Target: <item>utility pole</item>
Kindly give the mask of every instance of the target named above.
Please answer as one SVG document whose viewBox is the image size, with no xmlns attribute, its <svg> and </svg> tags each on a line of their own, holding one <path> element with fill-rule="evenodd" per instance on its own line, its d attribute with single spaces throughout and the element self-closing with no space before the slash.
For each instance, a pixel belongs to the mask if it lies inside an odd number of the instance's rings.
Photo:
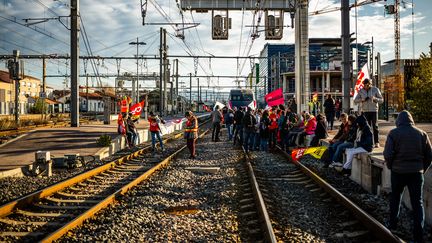
<svg viewBox="0 0 432 243">
<path fill-rule="evenodd" d="M 43 63 L 43 67 L 42 84 L 42 95 L 39 96 L 42 98 L 42 109 L 41 116 L 43 120 L 45 113 L 45 107 L 46 89 L 46 58 L 44 57 L 42 61 Z"/>
<path fill-rule="evenodd" d="M 132 101 L 136 103 L 140 102 L 139 101 L 139 45 L 145 45 L 147 44 L 143 42 L 139 42 L 139 38 L 137 36 L 137 40 L 136 42 L 132 42 L 128 43 L 131 45 L 135 45 L 137 46 L 136 53 L 137 68 L 136 83 L 132 78 Z"/>
<path fill-rule="evenodd" d="M 70 109 L 71 113 L 71 127 L 79 127 L 79 88 L 78 84 L 79 76 L 79 30 L 80 28 L 78 19 L 79 7 L 79 0 L 71 0 L 71 42 L 70 40 L 71 46 L 71 101 L 70 105 L 71 105 Z"/>
<path fill-rule="evenodd" d="M 12 78 L 15 82 L 15 104 L 14 111 L 15 119 L 15 123 L 18 128 L 19 124 L 19 100 L 20 88 L 20 84 L 19 79 L 20 81 L 19 72 L 19 50 L 13 50 L 13 55 L 14 59 L 9 61 L 8 64 L 9 72 L 11 80 Z"/>
<path fill-rule="evenodd" d="M 178 59 L 173 60 L 175 61 L 176 75 L 175 80 L 176 86 L 175 91 L 176 89 L 175 94 L 176 94 L 175 97 L 176 103 L 175 101 L 176 107 L 176 114 L 178 110 L 178 97 L 179 93 L 178 86 Z"/>
<path fill-rule="evenodd" d="M 197 111 L 199 111 L 200 94 L 200 89 L 199 78 L 197 78 Z"/>
<path fill-rule="evenodd" d="M 165 114 L 167 110 L 168 99 L 167 94 L 167 83 L 169 80 L 169 72 L 168 68 L 169 64 L 169 60 L 167 60 L 167 44 L 166 33 L 166 29 L 163 29 L 163 59 L 164 67 L 163 65 L 164 70 L 164 74 L 163 79 L 164 83 L 163 90 L 163 113 Z"/>
<path fill-rule="evenodd" d="M 295 88 L 296 92 L 297 112 L 301 112 L 302 110 L 306 110 L 308 101 L 310 100 L 310 83 L 309 60 L 309 49 L 308 26 L 308 0 L 301 0 L 297 2 L 295 17 L 295 76 L 296 84 Z"/>
<path fill-rule="evenodd" d="M 159 102 L 159 110 L 161 115 L 163 111 L 163 89 L 163 50 L 163 29 L 161 26 L 160 31 L 160 46 L 159 53 L 160 61 L 159 80 L 159 89 L 160 87 L 159 93 L 160 97 Z"/>
<path fill-rule="evenodd" d="M 190 108 L 192 108 L 192 73 L 190 73 Z"/>
<path fill-rule="evenodd" d="M 342 103 L 343 107 L 343 111 L 349 114 L 350 108 L 350 89 L 352 85 L 351 78 L 351 71 L 350 48 L 350 18 L 349 14 L 350 10 L 349 4 L 349 0 L 341 0 L 341 24 L 342 36 L 341 34 L 342 42 L 342 70 L 343 92 L 343 101 Z"/>
</svg>

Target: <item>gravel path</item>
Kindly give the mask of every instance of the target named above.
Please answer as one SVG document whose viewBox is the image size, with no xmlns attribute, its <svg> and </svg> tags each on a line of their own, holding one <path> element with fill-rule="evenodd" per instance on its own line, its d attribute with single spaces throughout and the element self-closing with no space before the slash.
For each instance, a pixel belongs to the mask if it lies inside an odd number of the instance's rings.
<svg viewBox="0 0 432 243">
<path fill-rule="evenodd" d="M 240 241 L 237 210 L 237 172 L 236 167 L 241 154 L 239 150 L 235 150 L 230 143 L 221 142 L 215 143 L 210 141 L 209 134 L 197 144 L 198 158 L 194 160 L 188 159 L 189 155 L 187 150 L 181 153 L 175 161 L 169 166 L 133 189 L 115 205 L 101 212 L 98 216 L 67 235 L 60 240 L 66 242 L 91 241 L 118 241 L 135 242 L 140 241 L 153 242 L 190 241 L 205 242 L 209 241 L 216 242 L 236 242 Z M 221 168 L 217 173 L 210 173 L 191 171 L 185 168 L 192 166 L 213 167 L 213 166 Z"/>
</svg>

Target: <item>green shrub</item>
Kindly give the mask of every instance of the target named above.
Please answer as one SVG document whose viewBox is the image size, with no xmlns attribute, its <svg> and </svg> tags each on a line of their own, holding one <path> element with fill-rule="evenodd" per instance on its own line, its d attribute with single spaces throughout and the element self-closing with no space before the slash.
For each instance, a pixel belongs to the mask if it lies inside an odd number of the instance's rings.
<svg viewBox="0 0 432 243">
<path fill-rule="evenodd" d="M 111 136 L 104 134 L 105 135 L 101 135 L 96 141 L 97 144 L 104 147 L 110 146 L 110 145 L 112 142 Z"/>
</svg>

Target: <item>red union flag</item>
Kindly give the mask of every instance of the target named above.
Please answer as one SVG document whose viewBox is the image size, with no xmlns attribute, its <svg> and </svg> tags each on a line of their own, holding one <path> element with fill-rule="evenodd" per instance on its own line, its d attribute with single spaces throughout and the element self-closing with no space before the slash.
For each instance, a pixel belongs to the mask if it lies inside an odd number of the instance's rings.
<svg viewBox="0 0 432 243">
<path fill-rule="evenodd" d="M 367 64 L 365 64 L 362 68 L 358 74 L 358 75 L 354 90 L 354 96 L 353 94 L 354 100 L 357 95 L 360 89 L 363 88 L 363 81 L 370 78 L 369 76 L 369 72 L 367 66 Z"/>
<path fill-rule="evenodd" d="M 284 104 L 284 99 L 282 91 L 282 88 L 278 88 L 280 89 L 274 90 L 274 91 L 270 93 L 265 96 L 265 100 L 268 106 L 276 106 L 282 104 Z"/>
<path fill-rule="evenodd" d="M 132 119 L 138 119 L 140 116 L 143 109 L 143 108 L 145 101 L 142 101 L 142 102 L 134 104 L 134 105 L 130 107 L 130 111 L 132 114 Z"/>
</svg>

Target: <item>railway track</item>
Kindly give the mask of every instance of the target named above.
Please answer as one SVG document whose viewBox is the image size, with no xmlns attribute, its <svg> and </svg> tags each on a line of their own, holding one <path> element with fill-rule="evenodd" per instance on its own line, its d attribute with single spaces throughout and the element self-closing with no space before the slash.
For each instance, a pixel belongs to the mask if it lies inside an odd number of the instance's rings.
<svg viewBox="0 0 432 243">
<path fill-rule="evenodd" d="M 248 182 L 243 182 L 246 197 L 242 200 L 244 208 L 249 208 L 243 214 L 248 217 L 249 231 L 256 235 L 249 239 L 267 242 L 318 242 L 322 241 L 337 242 L 374 242 L 378 240 L 384 242 L 403 242 L 376 220 L 317 175 L 299 162 L 293 162 L 288 154 L 279 150 L 277 154 L 271 154 L 263 152 L 258 152 L 250 154 L 245 154 L 245 170 L 248 174 Z"/>
<path fill-rule="evenodd" d="M 176 149 L 166 157 L 160 159 L 148 156 L 144 153 L 150 150 L 149 146 L 83 173 L 8 203 L 0 207 L 0 240 L 13 241 L 32 241 L 51 242 L 58 239 L 72 229 L 78 226 L 101 210 L 116 201 L 116 198 L 123 195 L 136 185 L 150 177 L 154 173 L 168 165 L 176 155 L 186 148 L 185 144 Z M 182 133 L 173 136 L 173 139 L 182 137 Z M 200 136 L 204 135 L 208 131 L 204 131 Z"/>
</svg>

